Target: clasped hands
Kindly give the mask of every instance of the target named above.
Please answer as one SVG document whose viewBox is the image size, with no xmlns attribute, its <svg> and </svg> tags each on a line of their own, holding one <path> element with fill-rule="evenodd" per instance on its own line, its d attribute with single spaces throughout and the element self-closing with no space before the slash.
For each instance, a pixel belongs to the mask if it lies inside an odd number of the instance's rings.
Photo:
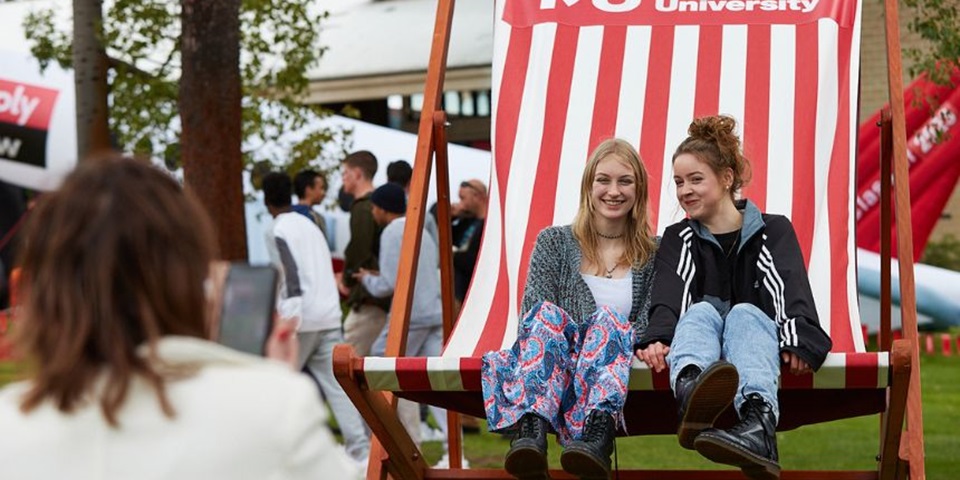
<svg viewBox="0 0 960 480">
<path fill-rule="evenodd" d="M 641 349 L 636 349 L 635 354 L 636 358 L 658 373 L 664 370 L 667 366 L 665 358 L 670 351 L 670 347 L 665 345 L 660 342 L 654 342 Z M 793 352 L 781 352 L 781 359 L 783 363 L 790 366 L 790 372 L 796 375 L 810 373 L 811 369 L 806 362 Z"/>
</svg>

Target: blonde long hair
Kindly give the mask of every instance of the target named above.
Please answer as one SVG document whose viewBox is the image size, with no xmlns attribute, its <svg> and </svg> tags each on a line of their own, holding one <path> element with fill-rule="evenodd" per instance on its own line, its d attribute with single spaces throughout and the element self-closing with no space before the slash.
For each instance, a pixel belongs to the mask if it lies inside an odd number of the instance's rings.
<svg viewBox="0 0 960 480">
<path fill-rule="evenodd" d="M 581 182 L 580 205 L 572 225 L 573 235 L 579 243 L 585 260 L 596 265 L 600 265 L 598 236 L 593 220 L 595 213 L 595 207 L 592 200 L 592 187 L 597 167 L 600 161 L 612 156 L 628 165 L 636 178 L 636 200 L 627 219 L 624 238 L 624 252 L 619 262 L 632 266 L 642 265 L 651 259 L 655 251 L 655 242 L 652 237 L 648 211 L 648 177 L 639 155 L 632 145 L 621 139 L 613 138 L 601 142 L 592 153 L 584 170 Z"/>
</svg>

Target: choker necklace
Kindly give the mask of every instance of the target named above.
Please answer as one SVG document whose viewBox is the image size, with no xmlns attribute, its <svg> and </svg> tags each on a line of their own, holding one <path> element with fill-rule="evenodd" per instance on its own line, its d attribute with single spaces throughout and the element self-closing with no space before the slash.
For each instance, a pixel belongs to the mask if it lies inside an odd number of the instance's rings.
<svg viewBox="0 0 960 480">
<path fill-rule="evenodd" d="M 596 233 L 599 237 L 612 240 L 615 239 L 619 239 L 623 237 L 625 233 L 621 233 L 617 235 L 608 235 L 598 231 Z"/>
</svg>

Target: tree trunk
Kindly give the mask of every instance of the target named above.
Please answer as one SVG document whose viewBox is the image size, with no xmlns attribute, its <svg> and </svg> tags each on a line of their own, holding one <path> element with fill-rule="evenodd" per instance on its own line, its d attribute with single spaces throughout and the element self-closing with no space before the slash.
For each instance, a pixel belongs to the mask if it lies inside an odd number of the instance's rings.
<svg viewBox="0 0 960 480">
<path fill-rule="evenodd" d="M 107 59 L 104 47 L 101 42 L 102 36 L 102 0 L 73 0 L 73 65 L 75 72 L 77 147 L 78 159 L 82 160 L 90 154 L 110 148 L 107 93 Z"/>
<path fill-rule="evenodd" d="M 218 234 L 222 258 L 239 261 L 247 258 L 244 206 L 242 187 L 241 122 L 241 82 L 239 66 L 239 22 L 240 0 L 182 0 L 182 35 L 181 39 L 182 75 L 180 82 L 179 108 L 182 124 L 181 151 L 186 182 L 205 206 L 213 219 Z"/>
</svg>

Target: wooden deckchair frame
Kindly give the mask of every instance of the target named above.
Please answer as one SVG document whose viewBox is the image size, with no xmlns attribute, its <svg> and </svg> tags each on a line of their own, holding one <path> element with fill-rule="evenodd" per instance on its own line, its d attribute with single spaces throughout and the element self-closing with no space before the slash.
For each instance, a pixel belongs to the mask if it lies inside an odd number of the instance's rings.
<svg viewBox="0 0 960 480">
<path fill-rule="evenodd" d="M 903 340 L 891 341 L 891 238 L 891 182 L 883 182 L 881 194 L 881 306 L 881 327 L 878 344 L 881 350 L 889 352 L 890 372 L 886 411 L 881 414 L 880 451 L 877 471 L 783 471 L 782 479 L 925 479 L 916 304 L 912 256 L 900 259 L 899 270 Z M 403 240 L 407 253 L 400 258 L 397 284 L 391 307 L 391 324 L 387 339 L 386 356 L 400 356 L 405 347 L 426 207 L 429 175 L 436 157 L 438 218 L 449 218 L 450 207 L 445 114 L 441 104 L 455 0 L 438 0 L 438 4 L 418 133 L 418 140 Z M 449 479 L 513 478 L 503 470 L 461 468 L 462 447 L 458 414 L 448 412 L 450 469 L 430 468 L 399 420 L 396 411 L 396 398 L 391 392 L 371 391 L 360 373 L 362 359 L 348 345 L 338 345 L 334 351 L 334 374 L 374 433 L 367 475 L 368 479 L 383 479 L 389 475 L 396 479 Z M 885 0 L 885 22 L 890 109 L 882 116 L 881 178 L 891 178 L 894 187 L 898 251 L 912 252 L 911 218 L 899 28 L 898 0 Z M 438 222 L 444 335 L 449 336 L 453 327 L 452 256 L 452 237 L 449 222 Z M 632 470 L 619 472 L 619 479 L 726 479 L 743 478 L 739 471 Z M 552 479 L 573 478 L 561 471 L 550 471 Z M 904 431 L 904 417 L 909 428 Z"/>
</svg>

